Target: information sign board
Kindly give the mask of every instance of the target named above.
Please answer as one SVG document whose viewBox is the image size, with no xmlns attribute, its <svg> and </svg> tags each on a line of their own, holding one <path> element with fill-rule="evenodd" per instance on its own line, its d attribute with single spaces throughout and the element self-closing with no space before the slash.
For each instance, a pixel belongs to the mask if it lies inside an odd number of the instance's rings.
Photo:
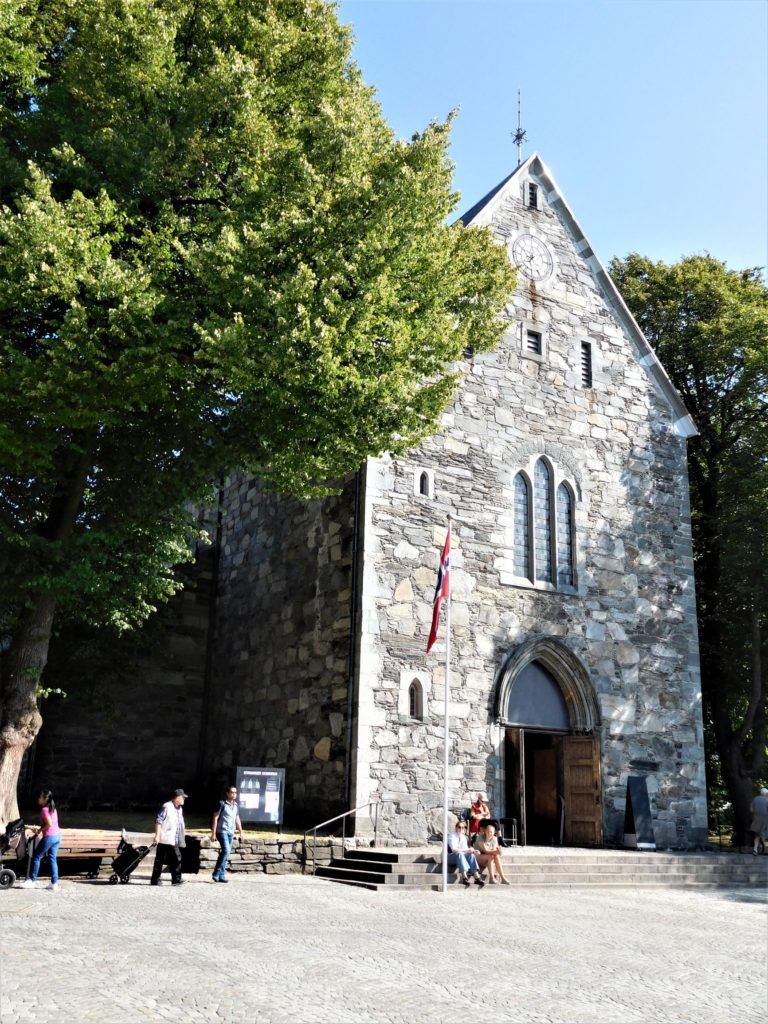
<svg viewBox="0 0 768 1024">
<path fill-rule="evenodd" d="M 246 767 L 238 766 L 236 780 L 238 795 L 239 814 L 242 822 L 281 823 L 283 819 L 285 770 L 280 768 Z"/>
</svg>

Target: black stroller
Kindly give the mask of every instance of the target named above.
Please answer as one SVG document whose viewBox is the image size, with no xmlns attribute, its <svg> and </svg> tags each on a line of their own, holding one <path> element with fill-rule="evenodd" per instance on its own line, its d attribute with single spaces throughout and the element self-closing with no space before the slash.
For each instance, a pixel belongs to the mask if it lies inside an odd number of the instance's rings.
<svg viewBox="0 0 768 1024">
<path fill-rule="evenodd" d="M 132 873 L 141 861 L 145 858 L 152 848 L 151 846 L 134 846 L 126 840 L 125 830 L 123 829 L 122 835 L 117 854 L 112 863 L 112 873 L 109 878 L 109 883 L 114 885 L 118 883 L 127 884 Z"/>
<path fill-rule="evenodd" d="M 22 864 L 27 861 L 28 853 L 28 845 L 23 818 L 19 818 L 8 823 L 4 832 L 0 837 L 0 890 L 8 889 L 12 887 L 22 871 Z"/>
</svg>

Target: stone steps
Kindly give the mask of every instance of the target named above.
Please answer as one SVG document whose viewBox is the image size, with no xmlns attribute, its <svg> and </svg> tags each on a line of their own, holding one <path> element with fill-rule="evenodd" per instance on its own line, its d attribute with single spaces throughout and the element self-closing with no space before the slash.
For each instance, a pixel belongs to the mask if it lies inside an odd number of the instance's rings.
<svg viewBox="0 0 768 1024">
<path fill-rule="evenodd" d="M 572 851 L 565 854 L 545 851 L 505 853 L 505 873 L 512 887 L 639 887 L 724 888 L 746 886 L 768 891 L 768 858 L 756 858 L 746 855 L 643 853 L 615 851 Z M 315 875 L 328 880 L 375 890 L 387 886 L 430 890 L 442 888 L 440 857 L 435 852 L 362 849 L 345 851 L 343 858 L 333 858 L 328 865 L 317 866 Z M 452 870 L 447 878 L 450 885 L 456 884 L 459 876 Z"/>
</svg>

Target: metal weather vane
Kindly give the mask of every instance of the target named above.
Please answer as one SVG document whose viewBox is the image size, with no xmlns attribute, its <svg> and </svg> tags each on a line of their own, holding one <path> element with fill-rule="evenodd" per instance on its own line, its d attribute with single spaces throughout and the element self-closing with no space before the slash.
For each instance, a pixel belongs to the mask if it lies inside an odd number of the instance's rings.
<svg viewBox="0 0 768 1024">
<path fill-rule="evenodd" d="M 527 138 L 527 132 L 521 128 L 521 97 L 520 90 L 518 90 L 518 123 L 517 130 L 512 133 L 512 138 L 517 146 L 518 154 L 518 168 L 522 163 L 522 144 Z"/>
</svg>

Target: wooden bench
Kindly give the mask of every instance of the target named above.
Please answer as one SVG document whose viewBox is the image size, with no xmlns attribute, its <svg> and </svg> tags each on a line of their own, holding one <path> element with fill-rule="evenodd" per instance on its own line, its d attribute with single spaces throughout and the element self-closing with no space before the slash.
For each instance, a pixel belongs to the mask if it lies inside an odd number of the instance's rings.
<svg viewBox="0 0 768 1024">
<path fill-rule="evenodd" d="M 91 878 L 97 878 L 103 858 L 113 858 L 117 855 L 121 839 L 121 833 L 101 831 L 81 831 L 69 829 L 61 829 L 61 841 L 56 860 L 69 859 L 75 859 L 88 861 L 87 876 Z"/>
</svg>

